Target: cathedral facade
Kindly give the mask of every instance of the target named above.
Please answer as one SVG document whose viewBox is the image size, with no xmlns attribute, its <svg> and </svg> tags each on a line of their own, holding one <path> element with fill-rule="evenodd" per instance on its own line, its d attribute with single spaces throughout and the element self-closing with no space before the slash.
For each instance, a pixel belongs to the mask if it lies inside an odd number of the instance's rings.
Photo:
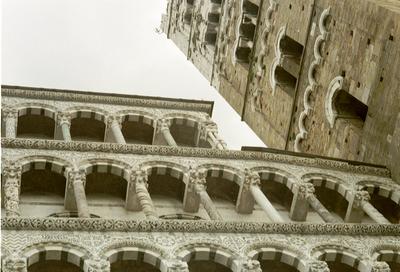
<svg viewBox="0 0 400 272">
<path fill-rule="evenodd" d="M 74 271 L 97 272 L 150 271 L 173 272 L 179 271 L 242 272 L 329 272 L 379 272 L 400 271 L 400 186 L 392 180 L 389 169 L 377 165 L 281 152 L 233 151 L 228 149 L 211 117 L 213 102 L 108 94 L 12 86 L 2 86 L 2 235 L 1 255 L 3 272 Z"/>
<path fill-rule="evenodd" d="M 269 147 L 284 150 L 373 163 L 389 166 L 395 179 L 400 182 L 400 94 L 400 73 L 398 68 L 400 61 L 400 2 L 391 0 L 374 1 L 356 0 L 330 1 L 325 0 L 169 0 L 166 14 L 162 18 L 161 28 L 166 34 L 209 81 L 264 142 Z"/>
</svg>

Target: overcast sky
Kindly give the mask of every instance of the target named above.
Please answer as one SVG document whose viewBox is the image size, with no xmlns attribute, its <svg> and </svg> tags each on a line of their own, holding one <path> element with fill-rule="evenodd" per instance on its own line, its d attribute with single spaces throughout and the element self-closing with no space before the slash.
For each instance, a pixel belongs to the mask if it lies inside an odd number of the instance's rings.
<svg viewBox="0 0 400 272">
<path fill-rule="evenodd" d="M 166 0 L 21 0 L 2 0 L 2 84 L 94 91 L 207 100 L 215 101 L 213 118 L 218 124 L 221 137 L 225 139 L 230 149 L 239 149 L 243 145 L 264 146 L 263 144 L 218 93 L 175 46 L 164 34 L 157 34 L 155 29 L 159 27 L 161 14 L 165 12 Z"/>
</svg>

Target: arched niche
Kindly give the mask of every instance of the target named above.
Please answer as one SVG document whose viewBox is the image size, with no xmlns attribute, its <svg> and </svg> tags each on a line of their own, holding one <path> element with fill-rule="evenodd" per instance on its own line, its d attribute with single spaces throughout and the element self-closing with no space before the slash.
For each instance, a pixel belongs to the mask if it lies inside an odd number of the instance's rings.
<svg viewBox="0 0 400 272">
<path fill-rule="evenodd" d="M 129 144 L 152 144 L 153 142 L 154 131 L 155 123 L 155 118 L 149 114 L 141 113 L 128 113 L 123 115 L 122 119 L 121 130 L 126 142 Z"/>
<path fill-rule="evenodd" d="M 328 265 L 331 272 L 357 272 L 368 271 L 368 264 L 364 262 L 360 256 L 355 251 L 348 249 L 342 248 L 336 245 L 332 246 L 326 245 L 327 246 L 322 246 L 315 251 L 315 256 L 318 260 L 325 261 Z"/>
<path fill-rule="evenodd" d="M 177 117 L 173 117 L 167 118 L 171 121 L 170 128 L 170 132 L 178 146 L 196 147 L 198 143 L 199 131 L 199 125 L 198 120 L 188 117 L 183 116 L 181 117 L 175 116 Z"/>
<path fill-rule="evenodd" d="M 86 169 L 86 176 L 85 189 L 87 201 L 92 210 L 96 206 L 100 208 L 102 206 L 116 205 L 122 207 L 125 205 L 127 190 L 127 186 L 129 179 L 129 170 L 130 166 L 122 162 L 110 160 L 91 160 L 83 164 L 82 168 Z M 103 215 L 101 209 L 95 211 L 100 215 L 105 216 Z"/>
<path fill-rule="evenodd" d="M 44 157 L 27 157 L 19 160 L 21 166 L 22 166 L 20 194 L 20 210 L 22 216 L 29 216 L 44 217 L 51 213 L 60 212 L 64 211 L 64 201 L 66 186 L 65 169 L 70 164 L 60 159 L 46 156 Z"/>
<path fill-rule="evenodd" d="M 71 111 L 71 124 L 70 131 L 72 140 L 77 141 L 88 141 L 103 142 L 104 140 L 106 126 L 105 121 L 105 115 L 99 111 L 95 109 L 82 109 L 82 110 Z"/>
<path fill-rule="evenodd" d="M 19 138 L 31 138 L 50 139 L 54 139 L 55 125 L 55 112 L 53 109 L 47 108 L 43 106 L 32 106 L 30 107 L 20 108 L 18 111 L 17 136 Z"/>
</svg>

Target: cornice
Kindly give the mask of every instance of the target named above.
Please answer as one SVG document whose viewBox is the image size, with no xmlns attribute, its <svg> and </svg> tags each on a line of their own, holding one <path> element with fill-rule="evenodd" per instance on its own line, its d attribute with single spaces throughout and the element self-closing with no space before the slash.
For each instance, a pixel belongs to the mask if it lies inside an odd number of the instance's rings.
<svg viewBox="0 0 400 272">
<path fill-rule="evenodd" d="M 365 224 L 350 224 L 286 223 L 234 222 L 220 222 L 201 220 L 126 220 L 116 219 L 52 218 L 33 218 L 14 217 L 1 219 L 1 226 L 2 230 L 44 230 L 48 231 L 52 230 L 77 231 L 123 231 L 146 232 L 192 232 L 215 233 L 253 233 L 276 234 L 304 234 L 315 235 L 330 234 L 343 235 L 396 236 L 400 236 L 400 226 L 395 224 L 391 225 Z"/>
<path fill-rule="evenodd" d="M 132 95 L 112 94 L 106 93 L 90 92 L 70 90 L 39 88 L 2 85 L 1 92 L 2 96 L 16 97 L 37 99 L 44 100 L 70 101 L 79 102 L 97 103 L 118 105 L 133 106 L 156 108 L 163 108 L 194 111 L 208 113 L 211 117 L 213 108 L 213 102 L 209 101 L 205 101 L 184 99 L 178 99 L 158 97 Z"/>
<path fill-rule="evenodd" d="M 245 160 L 256 160 L 292 164 L 304 166 L 325 168 L 333 170 L 347 171 L 348 172 L 373 175 L 386 177 L 390 177 L 390 173 L 387 168 L 377 167 L 362 164 L 358 165 L 354 165 L 341 161 L 319 158 L 314 158 L 264 152 L 247 151 L 222 150 L 203 148 L 177 147 L 153 145 L 121 144 L 111 143 L 83 142 L 68 142 L 53 140 L 29 139 L 7 138 L 1 138 L 1 144 L 3 148 L 15 148 L 74 151 L 83 152 L 99 152 L 129 154 L 152 155 L 187 157 L 194 157 Z"/>
</svg>

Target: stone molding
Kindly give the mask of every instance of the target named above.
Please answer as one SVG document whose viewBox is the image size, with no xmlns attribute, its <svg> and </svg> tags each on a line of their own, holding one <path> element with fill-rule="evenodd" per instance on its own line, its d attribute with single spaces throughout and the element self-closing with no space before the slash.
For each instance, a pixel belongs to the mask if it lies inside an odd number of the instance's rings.
<svg viewBox="0 0 400 272">
<path fill-rule="evenodd" d="M 326 168 L 333 170 L 337 170 L 386 177 L 390 177 L 390 172 L 387 168 L 364 165 L 353 165 L 347 162 L 332 160 L 321 158 L 314 158 L 294 156 L 286 154 L 280 154 L 251 151 L 244 151 L 222 150 L 203 148 L 177 147 L 169 146 L 147 145 L 107 143 L 85 142 L 68 142 L 53 140 L 31 139 L 2 138 L 2 148 L 20 148 L 33 149 L 56 150 L 63 150 L 85 152 L 101 152 L 127 154 L 154 155 L 188 157 L 206 157 L 224 159 L 230 159 L 255 160 L 293 164 L 303 166 Z"/>
<path fill-rule="evenodd" d="M 400 236 L 400 229 L 399 225 L 374 224 L 344 224 L 300 223 L 270 223 L 248 222 L 223 222 L 203 221 L 181 220 L 164 220 L 160 221 L 148 220 L 133 220 L 90 218 L 32 218 L 15 217 L 11 218 L 1 218 L 1 230 L 45 230 L 103 231 L 157 232 L 170 232 L 237 233 L 289 234 L 303 234 L 301 235 L 314 234 L 318 235 L 327 234 L 348 235 L 391 236 Z"/>
<path fill-rule="evenodd" d="M 44 100 L 71 101 L 81 102 L 100 103 L 131 106 L 138 106 L 154 108 L 163 108 L 185 110 L 204 112 L 209 114 L 211 117 L 213 106 L 212 102 L 197 101 L 197 103 L 189 100 L 178 99 L 175 101 L 169 98 L 155 98 L 142 96 L 118 95 L 108 95 L 92 92 L 94 93 L 87 93 L 75 91 L 54 89 L 21 87 L 15 86 L 2 86 L 1 96 L 29 98 Z"/>
</svg>

